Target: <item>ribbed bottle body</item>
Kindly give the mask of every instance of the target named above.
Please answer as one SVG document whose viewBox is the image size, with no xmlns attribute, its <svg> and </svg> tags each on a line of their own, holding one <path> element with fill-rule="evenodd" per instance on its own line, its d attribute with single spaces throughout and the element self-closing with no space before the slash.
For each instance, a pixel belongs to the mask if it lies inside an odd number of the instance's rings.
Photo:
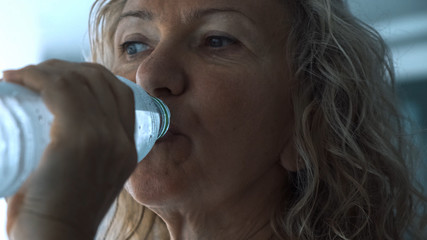
<svg viewBox="0 0 427 240">
<path fill-rule="evenodd" d="M 39 95 L 21 86 L 4 82 L 0 82 L 0 196 L 8 196 L 14 193 L 25 180 L 37 165 L 50 139 L 49 132 L 53 117 L 42 101 Z"/>
</svg>

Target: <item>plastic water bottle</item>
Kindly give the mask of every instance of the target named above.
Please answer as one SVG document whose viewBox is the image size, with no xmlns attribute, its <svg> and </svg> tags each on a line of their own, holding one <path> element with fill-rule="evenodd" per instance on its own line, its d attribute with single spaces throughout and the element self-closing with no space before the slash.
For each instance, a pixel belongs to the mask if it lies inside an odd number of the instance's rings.
<svg viewBox="0 0 427 240">
<path fill-rule="evenodd" d="M 49 111 L 41 99 L 40 95 L 26 88 L 16 84 L 4 82 L 0 82 L 0 198 L 14 194 L 37 166 L 50 140 L 49 134 L 51 125 L 53 120 L 53 116 Z M 153 146 L 156 140 L 164 135 L 169 128 L 170 112 L 166 105 L 160 100 L 150 96 L 140 87 L 131 81 L 117 75 L 117 77 L 131 88 L 134 94 L 135 102 L 135 142 L 139 162 L 146 156 Z"/>
</svg>

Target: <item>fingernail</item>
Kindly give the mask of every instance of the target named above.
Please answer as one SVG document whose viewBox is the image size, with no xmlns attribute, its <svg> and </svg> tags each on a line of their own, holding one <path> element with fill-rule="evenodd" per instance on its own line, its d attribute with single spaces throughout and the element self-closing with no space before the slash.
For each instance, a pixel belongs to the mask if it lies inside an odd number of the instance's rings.
<svg viewBox="0 0 427 240">
<path fill-rule="evenodd" d="M 17 77 L 17 71 L 15 70 L 6 70 L 4 71 L 3 72 L 3 81 L 10 81 Z"/>
</svg>

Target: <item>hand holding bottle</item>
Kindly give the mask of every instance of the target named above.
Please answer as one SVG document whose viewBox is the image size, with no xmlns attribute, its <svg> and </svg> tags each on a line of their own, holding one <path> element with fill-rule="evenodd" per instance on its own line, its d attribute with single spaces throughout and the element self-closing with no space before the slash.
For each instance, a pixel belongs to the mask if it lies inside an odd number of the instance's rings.
<svg viewBox="0 0 427 240">
<path fill-rule="evenodd" d="M 110 205 L 137 164 L 134 140 L 134 126 L 135 114 L 133 96 L 131 90 L 111 73 L 99 65 L 87 63 L 71 63 L 54 60 L 17 70 L 4 72 L 4 78 L 8 81 L 20 84 L 40 93 L 46 105 L 54 116 L 50 135 L 51 141 L 44 154 L 39 166 L 18 193 L 9 200 L 9 216 L 8 231 L 16 239 L 65 239 L 68 232 L 70 238 L 93 238 L 99 223 Z"/>
</svg>

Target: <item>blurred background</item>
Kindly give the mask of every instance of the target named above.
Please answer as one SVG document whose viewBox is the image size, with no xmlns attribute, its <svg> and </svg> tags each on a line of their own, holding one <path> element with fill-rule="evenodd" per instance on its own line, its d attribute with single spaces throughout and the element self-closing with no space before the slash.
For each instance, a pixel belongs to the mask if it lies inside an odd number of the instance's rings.
<svg viewBox="0 0 427 240">
<path fill-rule="evenodd" d="M 36 1 L 28 0 L 0 0 L 0 72 L 7 69 L 18 68 L 30 64 L 35 64 L 47 59 L 54 58 L 72 61 L 83 61 L 88 54 L 87 25 L 88 15 L 93 0 L 75 0 L 71 1 L 43 0 Z M 349 4 L 354 14 L 364 21 L 373 26 L 380 32 L 390 46 L 394 56 L 399 88 L 398 90 L 402 101 L 402 109 L 415 122 L 413 132 L 421 149 L 422 159 L 426 158 L 427 134 L 427 0 L 348 0 Z M 6 203 L 0 198 L 0 240 L 6 240 L 5 227 Z M 426 161 L 424 160 L 424 165 L 418 168 L 417 177 L 427 187 Z"/>
</svg>

